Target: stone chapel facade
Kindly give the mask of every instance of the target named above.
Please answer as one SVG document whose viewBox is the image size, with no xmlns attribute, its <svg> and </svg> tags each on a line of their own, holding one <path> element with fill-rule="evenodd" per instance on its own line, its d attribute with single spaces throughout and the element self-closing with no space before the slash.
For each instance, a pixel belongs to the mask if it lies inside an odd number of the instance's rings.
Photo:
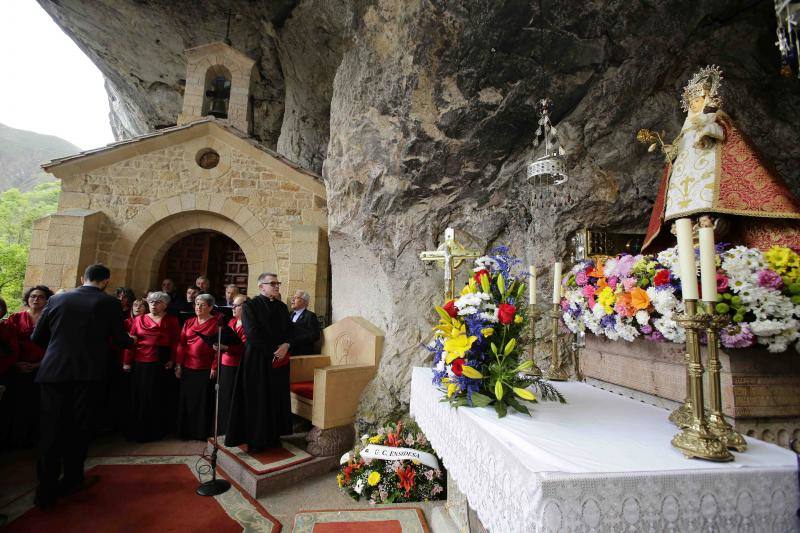
<svg viewBox="0 0 800 533">
<path fill-rule="evenodd" d="M 263 271 L 277 272 L 284 283 L 281 292 L 285 301 L 300 287 L 311 294 L 310 309 L 326 316 L 329 303 L 326 191 L 320 176 L 293 163 L 249 138 L 249 90 L 254 61 L 224 43 L 214 43 L 187 50 L 187 81 L 182 113 L 177 126 L 46 163 L 43 168 L 62 181 L 58 212 L 35 222 L 25 281 L 26 286 L 45 284 L 54 290 L 76 286 L 86 265 L 100 261 L 112 269 L 111 286 L 129 286 L 138 294 L 160 287 L 161 278 L 183 268 L 187 280 L 207 272 L 194 270 L 211 267 L 221 271 L 218 277 L 246 288 L 248 295 L 257 294 L 256 278 Z M 203 247 L 203 239 L 186 240 L 199 236 L 226 241 L 227 249 Z M 223 287 L 212 287 L 213 292 L 220 295 Z"/>
</svg>

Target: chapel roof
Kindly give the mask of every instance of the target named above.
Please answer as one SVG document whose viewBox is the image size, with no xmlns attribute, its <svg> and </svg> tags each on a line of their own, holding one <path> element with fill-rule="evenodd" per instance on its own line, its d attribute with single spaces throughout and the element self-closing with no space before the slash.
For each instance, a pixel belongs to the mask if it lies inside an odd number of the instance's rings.
<svg viewBox="0 0 800 533">
<path fill-rule="evenodd" d="M 41 165 L 45 171 L 56 174 L 55 170 L 60 167 L 69 165 L 75 162 L 83 162 L 103 156 L 103 164 L 109 164 L 113 162 L 114 152 L 121 152 L 124 147 L 129 147 L 133 145 L 142 144 L 154 139 L 178 135 L 180 131 L 183 132 L 201 127 L 217 127 L 234 136 L 241 142 L 246 143 L 292 169 L 313 178 L 321 183 L 323 178 L 318 174 L 303 167 L 299 164 L 264 146 L 245 133 L 224 121 L 210 115 L 199 120 L 185 124 L 161 129 L 154 132 L 115 142 L 98 148 L 82 151 L 76 154 L 54 159 Z M 132 156 L 126 154 L 118 158 L 121 160 Z"/>
</svg>

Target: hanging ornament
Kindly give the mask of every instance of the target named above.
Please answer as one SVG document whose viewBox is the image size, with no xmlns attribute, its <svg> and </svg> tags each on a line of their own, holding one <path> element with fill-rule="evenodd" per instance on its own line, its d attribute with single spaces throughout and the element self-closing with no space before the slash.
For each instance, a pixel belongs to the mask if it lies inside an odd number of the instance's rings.
<svg viewBox="0 0 800 533">
<path fill-rule="evenodd" d="M 800 0 L 775 0 L 775 8 L 777 20 L 777 39 L 776 44 L 780 51 L 781 61 L 780 74 L 785 77 L 800 77 L 800 28 Z"/>
<path fill-rule="evenodd" d="M 558 130 L 552 123 L 549 116 L 549 110 L 551 102 L 547 97 L 538 101 L 539 115 L 538 126 L 533 144 L 536 149 L 543 147 L 542 154 L 527 165 L 527 176 L 533 189 L 533 205 L 534 209 L 555 208 L 562 207 L 569 199 L 565 192 L 563 185 L 568 181 L 565 159 L 566 153 L 558 138 Z"/>
</svg>

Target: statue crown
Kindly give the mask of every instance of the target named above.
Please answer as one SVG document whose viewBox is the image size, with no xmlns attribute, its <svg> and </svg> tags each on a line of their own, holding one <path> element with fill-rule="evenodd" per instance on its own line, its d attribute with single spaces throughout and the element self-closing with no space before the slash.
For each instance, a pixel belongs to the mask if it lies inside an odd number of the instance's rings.
<svg viewBox="0 0 800 533">
<path fill-rule="evenodd" d="M 723 99 L 719 93 L 723 77 L 721 68 L 715 65 L 709 65 L 696 72 L 684 88 L 682 95 L 682 108 L 685 112 L 689 110 L 689 103 L 692 99 L 706 95 L 709 104 L 715 107 L 720 108 Z"/>
</svg>

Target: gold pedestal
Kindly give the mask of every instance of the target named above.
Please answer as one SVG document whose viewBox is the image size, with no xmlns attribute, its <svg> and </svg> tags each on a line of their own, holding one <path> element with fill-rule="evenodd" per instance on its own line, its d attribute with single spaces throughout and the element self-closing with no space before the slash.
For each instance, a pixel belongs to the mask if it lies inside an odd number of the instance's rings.
<svg viewBox="0 0 800 533">
<path fill-rule="evenodd" d="M 535 360 L 536 334 L 536 326 L 539 318 L 541 317 L 542 313 L 538 311 L 536 305 L 528 305 L 528 317 L 531 329 L 530 352 L 530 359 L 532 363 L 532 367 L 528 372 L 536 377 L 542 377 L 543 374 L 541 369 L 537 365 Z"/>
<path fill-rule="evenodd" d="M 545 378 L 552 381 L 567 381 L 569 378 L 562 365 L 560 355 L 560 349 L 558 341 L 559 323 L 561 316 L 559 304 L 554 304 L 550 313 L 552 332 L 552 342 L 551 365 Z"/>
<path fill-rule="evenodd" d="M 719 358 L 719 332 L 728 322 L 728 317 L 716 314 L 715 304 L 710 302 L 704 302 L 709 318 L 706 330 L 708 353 L 708 366 L 710 390 L 710 408 L 708 418 L 708 429 L 728 448 L 740 452 L 746 451 L 747 445 L 743 436 L 739 433 L 726 421 L 722 412 L 721 384 L 720 379 L 721 364 Z"/>
<path fill-rule="evenodd" d="M 719 438 L 709 431 L 704 412 L 702 375 L 703 371 L 698 334 L 701 329 L 706 329 L 708 322 L 708 315 L 696 315 L 697 307 L 697 300 L 685 300 L 686 312 L 676 318 L 677 322 L 686 329 L 686 344 L 688 356 L 688 373 L 690 384 L 692 411 L 691 423 L 672 439 L 672 445 L 679 449 L 687 457 L 723 462 L 734 460 L 733 456 Z"/>
<path fill-rule="evenodd" d="M 691 425 L 693 408 L 691 398 L 691 379 L 689 373 L 689 364 L 690 360 L 688 344 L 687 345 L 684 356 L 686 368 L 685 389 L 685 399 L 682 405 L 673 411 L 669 416 L 669 420 L 677 426 L 682 429 Z"/>
</svg>

